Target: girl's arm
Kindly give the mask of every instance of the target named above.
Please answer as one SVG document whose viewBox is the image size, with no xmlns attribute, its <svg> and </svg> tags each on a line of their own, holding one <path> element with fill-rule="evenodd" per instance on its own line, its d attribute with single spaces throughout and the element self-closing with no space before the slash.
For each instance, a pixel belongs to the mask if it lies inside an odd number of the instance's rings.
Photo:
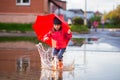
<svg viewBox="0 0 120 80">
<path fill-rule="evenodd" d="M 48 40 L 51 36 L 51 31 L 49 31 L 45 36 L 44 34 L 43 41 L 44 41 Z"/>
<path fill-rule="evenodd" d="M 69 29 L 65 35 L 65 39 L 66 39 L 70 40 L 72 37 L 72 33 L 70 29 Z"/>
</svg>

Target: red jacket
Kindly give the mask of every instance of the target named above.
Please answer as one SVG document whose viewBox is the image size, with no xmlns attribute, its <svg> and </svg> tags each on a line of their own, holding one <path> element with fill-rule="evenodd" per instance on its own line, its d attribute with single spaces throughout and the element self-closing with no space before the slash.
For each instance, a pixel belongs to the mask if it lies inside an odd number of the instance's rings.
<svg viewBox="0 0 120 80">
<path fill-rule="evenodd" d="M 73 34 L 67 34 L 69 33 L 62 31 L 64 30 L 59 30 L 61 31 L 55 31 L 51 33 L 49 33 L 45 36 L 51 38 L 52 42 L 52 47 L 59 49 L 64 48 L 66 48 L 67 45 L 69 40 L 71 39 L 72 35 Z"/>
<path fill-rule="evenodd" d="M 47 44 L 52 47 L 53 46 L 52 42 L 52 38 L 51 40 L 52 37 L 48 39 L 49 40 L 44 41 L 44 36 L 52 29 L 54 24 L 53 23 L 54 18 L 56 17 L 62 22 L 61 27 L 62 25 L 62 30 L 63 32 L 67 32 L 70 28 L 68 24 L 62 19 L 58 16 L 54 14 L 49 14 L 47 15 L 41 16 L 37 16 L 37 18 L 33 26 L 33 28 L 35 32 L 38 39 L 38 40 L 42 40 L 41 41 L 46 43 Z M 64 39 L 66 43 L 67 44 L 69 40 Z M 70 35 L 72 35 L 71 33 Z"/>
</svg>

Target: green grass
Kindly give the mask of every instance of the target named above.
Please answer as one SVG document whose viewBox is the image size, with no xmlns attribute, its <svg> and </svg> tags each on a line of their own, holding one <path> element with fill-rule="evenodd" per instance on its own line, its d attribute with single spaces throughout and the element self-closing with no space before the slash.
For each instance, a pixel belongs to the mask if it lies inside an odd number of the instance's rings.
<svg viewBox="0 0 120 80">
<path fill-rule="evenodd" d="M 29 41 L 34 43 L 38 43 L 39 42 L 36 37 L 0 37 L 0 42 L 11 42 L 24 41 Z"/>
<path fill-rule="evenodd" d="M 0 31 L 5 30 L 6 32 L 17 31 L 24 32 L 29 31 L 33 31 L 32 26 L 33 24 L 32 23 L 28 24 L 14 23 L 0 23 Z M 88 27 L 83 25 L 71 25 L 71 29 L 73 32 L 84 33 L 88 33 L 89 31 Z"/>
<path fill-rule="evenodd" d="M 13 31 L 17 31 L 24 32 L 29 31 L 33 31 L 32 26 L 34 24 L 30 23 L 28 24 L 14 23 L 0 23 L 0 31 L 4 30 L 8 32 Z M 85 33 L 89 33 L 89 30 L 87 26 L 81 25 L 71 25 L 71 28 L 72 32 Z M 120 28 L 120 24 L 116 25 L 112 24 L 105 24 L 105 28 Z M 102 25 L 99 25 L 99 28 L 102 28 Z"/>
<path fill-rule="evenodd" d="M 12 31 L 19 31 L 23 32 L 28 31 L 33 31 L 32 26 L 32 24 L 28 24 L 14 23 L 0 23 L 0 30 L 6 30 L 7 32 Z"/>
<path fill-rule="evenodd" d="M 107 25 L 106 23 L 105 28 L 120 28 L 120 25 L 108 24 Z"/>
<path fill-rule="evenodd" d="M 89 30 L 87 26 L 81 25 L 71 25 L 71 28 L 72 32 L 85 33 L 89 33 Z"/>
<path fill-rule="evenodd" d="M 104 28 L 120 28 L 120 24 L 116 25 L 112 24 L 106 24 L 105 23 Z M 98 28 L 102 28 L 102 25 L 99 25 Z"/>
</svg>

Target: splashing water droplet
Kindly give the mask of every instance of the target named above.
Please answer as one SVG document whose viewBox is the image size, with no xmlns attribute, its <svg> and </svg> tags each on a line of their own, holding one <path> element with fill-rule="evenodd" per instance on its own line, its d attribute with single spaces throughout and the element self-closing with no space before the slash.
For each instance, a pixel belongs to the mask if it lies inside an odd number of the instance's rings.
<svg viewBox="0 0 120 80">
<path fill-rule="evenodd" d="M 43 47 L 42 43 L 40 43 L 36 45 L 39 53 L 39 55 L 41 59 L 41 64 L 43 69 L 44 68 L 45 69 L 53 70 L 53 66 L 52 66 L 52 48 L 49 48 L 46 51 L 45 48 Z M 65 64 L 63 65 L 63 69 L 61 69 L 66 71 L 73 70 L 74 69 L 74 60 L 69 64 L 64 63 L 64 60 L 63 63 Z M 57 58 L 55 58 L 55 62 L 59 62 L 57 61 Z M 59 70 L 56 68 L 56 70 Z M 57 65 L 57 63 L 56 64 Z M 56 66 L 57 67 L 57 66 Z"/>
</svg>

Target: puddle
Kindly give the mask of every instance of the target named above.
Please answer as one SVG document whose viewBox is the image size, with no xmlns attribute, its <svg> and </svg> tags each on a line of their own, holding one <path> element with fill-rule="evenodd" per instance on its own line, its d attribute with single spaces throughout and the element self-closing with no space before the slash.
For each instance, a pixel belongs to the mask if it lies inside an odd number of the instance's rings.
<svg viewBox="0 0 120 80">
<path fill-rule="evenodd" d="M 80 47 L 84 44 L 92 44 L 100 39 L 98 38 L 72 38 L 70 42 L 69 41 L 69 46 L 79 46 Z"/>
<path fill-rule="evenodd" d="M 59 71 L 54 71 L 47 69 L 40 68 L 42 67 L 42 65 L 40 61 L 40 56 L 37 50 L 33 50 L 15 49 L 0 49 L 0 80 L 120 80 L 119 74 L 120 74 L 120 51 L 120 47 L 117 45 L 115 45 L 119 43 L 118 42 L 116 39 L 110 39 L 106 41 L 106 38 L 88 38 L 84 40 L 86 41 L 81 41 L 82 43 L 82 45 L 76 45 L 68 46 L 66 51 L 63 56 L 64 56 L 63 58 L 65 65 L 70 64 L 74 65 L 74 69 L 70 70 Z M 44 57 L 42 58 L 45 58 L 49 59 L 49 56 L 45 55 L 43 55 Z M 112 41 L 113 43 L 111 44 L 110 42 Z M 49 64 L 49 60 L 45 62 L 48 62 Z M 46 53 L 49 53 L 49 49 L 48 52 Z M 74 63 L 71 62 L 75 61 L 74 62 Z M 49 65 L 50 66 L 48 63 L 47 66 Z M 70 43 L 73 44 L 75 43 Z M 43 60 L 45 59 L 41 59 Z M 67 68 L 69 68 L 68 66 Z"/>
<path fill-rule="evenodd" d="M 40 59 L 38 55 L 38 51 L 34 50 L 30 50 L 18 49 L 0 49 L 0 80 L 39 80 L 41 72 L 40 65 L 41 67 L 40 63 Z"/>
</svg>

